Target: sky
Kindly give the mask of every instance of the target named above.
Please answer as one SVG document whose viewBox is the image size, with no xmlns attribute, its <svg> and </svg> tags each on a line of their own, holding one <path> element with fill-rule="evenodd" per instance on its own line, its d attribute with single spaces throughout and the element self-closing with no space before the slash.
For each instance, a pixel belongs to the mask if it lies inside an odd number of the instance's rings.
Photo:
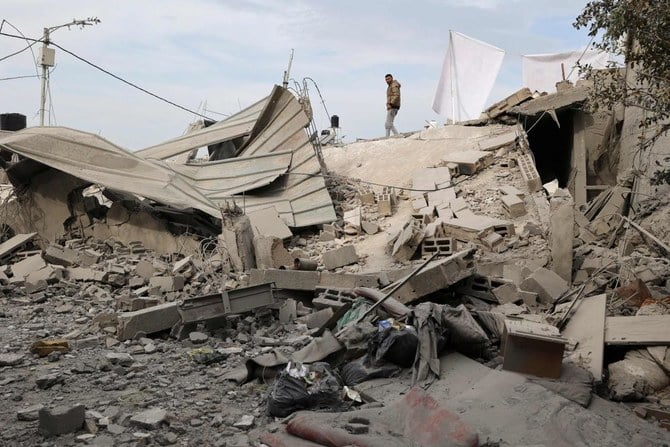
<svg viewBox="0 0 670 447">
<path fill-rule="evenodd" d="M 55 27 L 77 19 L 96 17 L 102 22 L 94 26 L 61 28 L 52 33 L 51 41 L 115 75 L 176 104 L 218 120 L 252 104 L 269 94 L 274 84 L 281 84 L 292 49 L 291 86 L 308 78 L 307 83 L 318 129 L 329 127 L 329 115 L 339 115 L 342 136 L 345 142 L 384 136 L 386 73 L 391 72 L 402 84 L 402 108 L 395 121 L 400 132 L 420 130 L 429 120 L 445 121 L 431 109 L 451 29 L 506 50 L 501 70 L 486 104 L 492 104 L 522 87 L 521 56 L 525 54 L 550 53 L 582 49 L 590 42 L 585 30 L 575 30 L 571 24 L 586 4 L 586 0 L 192 0 L 105 0 L 3 0 L 0 16 L 2 32 L 40 39 L 45 27 Z M 180 136 L 198 116 L 157 99 L 128 85 L 56 48 L 56 64 L 49 75 L 50 100 L 45 124 L 70 127 L 99 135 L 128 150 L 137 150 Z M 3 60 L 5 56 L 27 47 L 26 41 L 0 35 L 0 113 L 20 113 L 27 116 L 28 127 L 39 125 L 40 82 L 34 56 L 29 50 Z M 32 47 L 37 56 L 39 44 Z"/>
</svg>

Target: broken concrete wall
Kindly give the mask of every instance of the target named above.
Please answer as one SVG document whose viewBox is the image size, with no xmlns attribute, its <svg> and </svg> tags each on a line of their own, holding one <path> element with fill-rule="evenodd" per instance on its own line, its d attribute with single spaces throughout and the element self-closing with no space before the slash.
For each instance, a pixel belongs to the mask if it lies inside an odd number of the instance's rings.
<svg viewBox="0 0 670 447">
<path fill-rule="evenodd" d="M 648 129 L 640 128 L 640 123 L 652 114 L 638 107 L 627 106 L 624 110 L 624 115 L 620 146 L 619 177 L 626 177 L 626 171 L 632 170 L 637 178 L 634 186 L 631 204 L 635 210 L 641 202 L 648 198 L 670 194 L 670 185 L 666 184 L 660 185 L 653 185 L 652 180 L 657 170 L 662 167 L 670 170 L 670 164 L 664 160 L 670 156 L 670 132 L 660 136 L 653 144 L 645 144 L 655 136 L 659 128 L 655 126 Z M 628 68 L 626 81 L 630 85 L 635 85 L 635 68 Z"/>
<path fill-rule="evenodd" d="M 116 212 L 110 214 L 111 219 L 106 222 L 102 219 L 91 224 L 83 209 L 72 206 L 72 191 L 78 193 L 85 184 L 77 178 L 53 169 L 49 169 L 34 176 L 17 200 L 4 204 L 0 210 L 1 221 L 9 226 L 17 233 L 37 232 L 44 241 L 54 241 L 66 235 L 66 222 L 70 228 L 82 231 L 84 237 L 91 236 L 101 240 L 113 238 L 125 244 L 135 241 L 142 241 L 145 247 L 161 253 L 182 253 L 186 255 L 197 253 L 199 249 L 199 242 L 192 236 L 175 236 L 168 229 L 166 224 L 146 210 L 140 210 L 130 213 L 118 203 L 113 206 Z"/>
</svg>

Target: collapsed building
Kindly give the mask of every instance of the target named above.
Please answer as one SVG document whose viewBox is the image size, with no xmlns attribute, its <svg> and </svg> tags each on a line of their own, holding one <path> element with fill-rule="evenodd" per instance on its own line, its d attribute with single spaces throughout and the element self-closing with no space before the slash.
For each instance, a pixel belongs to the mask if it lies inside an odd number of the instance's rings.
<svg viewBox="0 0 670 447">
<path fill-rule="evenodd" d="M 310 134 L 310 113 L 305 100 L 278 86 L 266 98 L 221 122 L 204 124 L 171 141 L 131 153 L 95 135 L 67 128 L 32 128 L 0 134 L 4 170 L 11 186 L 1 212 L 4 235 L 0 250 L 1 315 L 23 330 L 2 338 L 10 341 L 0 360 L 25 404 L 0 416 L 11 428 L 5 436 L 7 442 L 32 442 L 40 436 L 76 436 L 78 443 L 124 445 L 147 439 L 163 445 L 200 440 L 219 445 L 531 445 L 661 445 L 667 440 L 670 382 L 668 219 L 670 196 L 629 172 L 630 140 L 624 110 L 595 114 L 587 110 L 588 86 L 559 84 L 557 93 L 537 96 L 524 89 L 490 107 L 481 120 L 337 147 L 321 147 Z M 104 392 L 106 404 L 82 395 L 66 409 L 54 408 L 48 400 L 76 385 L 93 394 Z M 36 390 L 19 383 L 19 371 L 33 367 Z M 142 406 L 134 398 L 141 390 L 149 404 Z M 206 146 L 204 161 L 196 156 Z"/>
</svg>

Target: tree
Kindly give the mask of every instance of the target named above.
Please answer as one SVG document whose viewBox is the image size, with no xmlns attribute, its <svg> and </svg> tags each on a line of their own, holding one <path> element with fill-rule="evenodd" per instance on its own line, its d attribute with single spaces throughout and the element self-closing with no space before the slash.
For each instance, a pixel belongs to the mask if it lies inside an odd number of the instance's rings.
<svg viewBox="0 0 670 447">
<path fill-rule="evenodd" d="M 588 3 L 572 25 L 577 29 L 586 28 L 590 37 L 594 37 L 594 47 L 608 53 L 625 57 L 627 68 L 623 70 L 594 70 L 588 66 L 580 67 L 594 83 L 590 104 L 596 110 L 603 108 L 609 111 L 621 104 L 627 107 L 638 107 L 647 112 L 639 124 L 641 128 L 649 129 L 651 133 L 640 144 L 642 149 L 646 149 L 653 145 L 659 137 L 670 131 L 670 6 L 667 0 L 595 0 Z M 665 165 L 656 173 L 653 183 L 670 183 L 670 169 Z M 670 158 L 666 158 L 665 162 L 670 162 Z"/>
</svg>

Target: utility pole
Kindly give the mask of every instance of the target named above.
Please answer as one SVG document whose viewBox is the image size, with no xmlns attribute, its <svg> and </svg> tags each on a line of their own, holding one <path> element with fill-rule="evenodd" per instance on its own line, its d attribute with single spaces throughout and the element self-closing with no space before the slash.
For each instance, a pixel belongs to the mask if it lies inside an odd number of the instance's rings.
<svg viewBox="0 0 670 447">
<path fill-rule="evenodd" d="M 294 54 L 294 49 L 291 49 L 291 52 L 288 64 L 287 70 L 284 71 L 283 82 L 283 87 L 286 89 L 288 86 L 290 76 L 290 72 Z"/>
<path fill-rule="evenodd" d="M 48 47 L 50 40 L 50 34 L 54 31 L 60 28 L 74 26 L 72 25 L 83 27 L 100 23 L 99 19 L 95 17 L 82 20 L 74 20 L 68 23 L 52 27 L 44 28 L 43 37 L 43 45 L 40 50 L 39 57 L 39 63 L 42 67 L 41 87 L 40 108 L 40 126 L 44 126 L 44 119 L 46 103 L 46 94 L 48 78 L 48 68 L 55 66 L 55 50 Z"/>
</svg>

